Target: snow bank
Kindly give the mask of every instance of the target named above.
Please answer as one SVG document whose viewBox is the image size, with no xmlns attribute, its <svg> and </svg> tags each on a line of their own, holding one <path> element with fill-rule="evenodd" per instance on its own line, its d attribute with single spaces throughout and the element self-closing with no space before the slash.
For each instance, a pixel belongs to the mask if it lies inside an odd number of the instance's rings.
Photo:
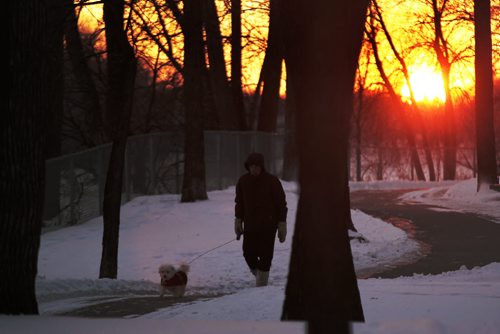
<svg viewBox="0 0 500 334">
<path fill-rule="evenodd" d="M 445 208 L 461 212 L 470 212 L 485 216 L 500 224 L 500 192 L 489 189 L 484 189 L 479 192 L 476 191 L 477 187 L 477 179 L 470 179 L 465 181 L 457 182 L 447 186 L 439 186 L 417 191 L 407 193 L 400 197 L 401 200 L 408 202 L 416 202 Z"/>
<path fill-rule="evenodd" d="M 78 226 L 74 226 L 43 234 L 40 247 L 37 287 L 38 298 L 43 302 L 60 298 L 65 295 L 69 298 L 91 295 L 156 294 L 159 278 L 157 267 L 166 262 L 176 263 L 193 261 L 189 278 L 190 294 L 224 294 L 236 292 L 254 285 L 253 278 L 250 274 L 242 257 L 241 242 L 235 240 L 233 225 L 234 209 L 234 187 L 221 191 L 209 192 L 209 200 L 192 203 L 180 203 L 177 195 L 144 196 L 136 198 L 122 207 L 117 280 L 98 280 L 102 233 L 102 217 Z M 355 266 L 361 277 L 397 261 L 408 261 L 418 255 L 418 245 L 401 230 L 355 209 L 352 214 L 355 227 L 371 242 L 363 243 L 356 241 L 351 242 Z M 288 217 L 289 233 L 285 243 L 276 242 L 275 253 L 270 280 L 271 285 L 283 286 L 286 281 L 298 195 L 296 183 L 283 182 L 289 209 Z M 196 258 L 208 250 L 206 255 Z M 213 249 L 227 242 L 225 246 Z"/>
</svg>

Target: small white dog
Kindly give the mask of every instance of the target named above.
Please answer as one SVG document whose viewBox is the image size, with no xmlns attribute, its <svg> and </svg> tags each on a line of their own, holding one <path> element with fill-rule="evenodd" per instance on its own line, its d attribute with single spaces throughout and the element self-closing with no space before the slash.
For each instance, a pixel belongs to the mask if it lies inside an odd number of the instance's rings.
<svg viewBox="0 0 500 334">
<path fill-rule="evenodd" d="M 158 269 L 161 279 L 160 297 L 164 296 L 165 292 L 169 291 L 175 297 L 181 297 L 184 295 L 188 279 L 187 274 L 189 270 L 189 265 L 185 264 L 182 264 L 177 268 L 170 264 L 163 264 Z"/>
</svg>

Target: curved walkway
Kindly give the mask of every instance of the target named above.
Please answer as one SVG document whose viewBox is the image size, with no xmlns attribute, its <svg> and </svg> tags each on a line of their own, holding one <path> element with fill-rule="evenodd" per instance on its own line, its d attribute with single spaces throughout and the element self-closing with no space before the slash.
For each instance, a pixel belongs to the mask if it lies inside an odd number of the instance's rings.
<svg viewBox="0 0 500 334">
<path fill-rule="evenodd" d="M 459 213 L 437 207 L 415 203 L 401 203 L 397 198 L 410 190 L 361 190 L 351 192 L 351 207 L 394 224 L 408 232 L 412 238 L 427 246 L 427 255 L 416 262 L 403 265 L 375 275 L 373 277 L 392 278 L 403 276 L 410 276 L 414 274 L 437 274 L 458 269 L 464 264 L 468 269 L 477 266 L 482 266 L 494 262 L 500 262 L 500 224 L 490 221 L 486 218 L 470 213 Z"/>
</svg>

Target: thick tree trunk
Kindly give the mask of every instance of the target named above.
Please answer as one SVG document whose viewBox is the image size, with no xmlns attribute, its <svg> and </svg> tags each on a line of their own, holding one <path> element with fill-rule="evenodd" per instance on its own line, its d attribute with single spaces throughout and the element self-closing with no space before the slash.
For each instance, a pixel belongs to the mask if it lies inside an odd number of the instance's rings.
<svg viewBox="0 0 500 334">
<path fill-rule="evenodd" d="M 480 0 L 474 0 L 474 6 L 475 28 L 475 43 L 476 47 L 475 60 L 475 70 L 476 80 L 475 93 L 476 115 L 476 137 L 477 157 L 478 175 L 477 179 L 478 185 L 478 190 L 491 184 L 497 183 L 497 178 L 495 148 L 494 114 L 493 101 L 493 84 L 492 61 L 492 49 L 490 9 L 490 1 Z"/>
<path fill-rule="evenodd" d="M 109 162 L 105 185 L 103 207 L 103 219 L 104 223 L 102 245 L 102 253 L 99 278 L 117 278 L 118 262 L 119 231 L 120 225 L 120 214 L 122 194 L 122 188 L 125 152 L 127 138 L 119 139 L 113 141 Z"/>
<path fill-rule="evenodd" d="M 221 35 L 215 0 L 206 0 L 201 3 L 203 6 L 203 20 L 207 38 L 207 45 L 209 64 L 209 75 L 216 107 L 219 118 L 219 125 L 221 130 L 238 130 L 239 126 L 238 115 L 235 107 L 230 88 L 228 83 Z M 190 28 L 184 25 L 184 29 L 190 29 Z"/>
<path fill-rule="evenodd" d="M 189 202 L 207 199 L 205 176 L 204 151 L 203 121 L 203 111 L 202 98 L 203 94 L 202 83 L 202 79 L 205 68 L 205 64 L 203 48 L 202 17 L 202 0 L 186 0 L 184 4 L 184 20 L 185 24 L 184 33 L 184 90 L 185 124 L 184 173 L 181 202 Z"/>
<path fill-rule="evenodd" d="M 90 147 L 100 144 L 104 142 L 103 131 L 102 110 L 98 92 L 89 67 L 87 63 L 86 58 L 81 39 L 80 33 L 78 29 L 78 22 L 74 8 L 72 6 L 74 1 L 66 1 L 70 9 L 66 18 L 64 28 L 66 47 L 76 81 L 80 89 L 81 100 L 79 102 L 85 114 L 85 122 L 84 127 L 87 138 L 87 143 Z"/>
<path fill-rule="evenodd" d="M 63 50 L 52 50 L 49 35 L 51 27 L 48 19 L 51 3 L 25 0 L 9 2 L 8 26 L 9 38 L 9 95 L 8 110 L 1 121 L 0 138 L 0 192 L 3 196 L 0 202 L 0 276 L 2 277 L 0 285 L 0 314 L 38 314 L 38 307 L 35 292 L 35 279 L 37 272 L 38 255 L 42 222 L 45 175 L 45 146 L 46 140 L 45 121 L 51 112 L 50 87 L 60 86 L 55 82 L 61 78 L 50 74 L 52 52 L 59 52 Z"/>
<path fill-rule="evenodd" d="M 284 55 L 283 34 L 283 7 L 287 4 L 282 0 L 270 0 L 270 18 L 269 29 L 266 52 L 262 69 L 262 80 L 264 84 L 258 115 L 258 123 L 257 130 L 267 132 L 276 132 L 277 119 L 279 108 L 280 94 L 279 96 L 282 67 L 282 63 Z"/>
<path fill-rule="evenodd" d="M 311 7 L 309 2 L 297 0 L 287 5 L 287 16 L 291 21 L 287 23 L 287 59 L 291 71 L 296 73 L 298 86 L 297 95 L 300 199 L 298 205 L 289 273 L 282 316 L 283 320 L 307 320 L 310 333 L 349 333 L 349 321 L 363 321 L 364 319 L 347 231 L 347 222 L 349 203 L 347 187 L 347 169 L 349 122 L 352 105 L 354 78 L 361 41 L 367 1 L 334 2 L 321 0 Z"/>
<path fill-rule="evenodd" d="M 246 116 L 242 88 L 242 60 L 241 31 L 241 0 L 231 0 L 231 86 L 232 96 L 236 114 L 238 115 L 239 127 L 240 130 L 247 130 L 246 120 Z"/>
<path fill-rule="evenodd" d="M 65 0 L 49 0 L 49 12 L 50 32 L 47 37 L 49 52 L 49 59 L 50 73 L 54 80 L 47 80 L 46 85 L 52 85 L 46 89 L 50 94 L 48 98 L 50 102 L 49 110 L 52 110 L 45 121 L 45 126 L 47 135 L 47 139 L 45 151 L 45 155 L 46 159 L 53 158 L 61 155 L 61 134 L 63 110 L 64 81 L 63 78 L 64 32 L 63 27 L 65 18 L 68 14 L 70 7 Z"/>
<path fill-rule="evenodd" d="M 123 22 L 124 8 L 124 1 L 104 0 L 104 19 L 106 27 L 108 82 L 106 101 L 106 128 L 109 136 L 112 140 L 112 146 L 104 192 L 103 213 L 104 229 L 102 243 L 102 253 L 99 278 L 117 278 L 117 273 L 119 230 L 123 175 L 127 137 L 132 110 L 136 68 L 136 61 L 134 52 L 128 41 Z"/>
<path fill-rule="evenodd" d="M 64 108 L 63 98 L 64 94 L 63 65 L 64 43 L 63 30 L 63 21 L 67 15 L 69 6 L 65 0 L 51 0 L 49 14 L 50 32 L 47 36 L 50 51 L 49 60 L 50 72 L 53 80 L 48 80 L 46 83 L 49 94 L 48 100 L 50 104 L 49 109 L 52 111 L 46 115 L 45 122 L 45 128 L 47 135 L 45 149 L 45 158 L 50 159 L 61 155 L 61 133 Z M 50 219 L 56 217 L 60 211 L 60 191 L 59 187 L 60 181 L 60 167 L 54 164 L 46 173 L 46 182 L 49 186 L 45 187 L 44 219 Z"/>
</svg>

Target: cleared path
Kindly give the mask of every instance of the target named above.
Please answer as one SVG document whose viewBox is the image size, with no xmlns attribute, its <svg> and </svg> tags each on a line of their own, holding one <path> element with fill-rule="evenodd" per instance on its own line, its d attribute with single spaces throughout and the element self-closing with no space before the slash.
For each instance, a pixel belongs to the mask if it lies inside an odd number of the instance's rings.
<svg viewBox="0 0 500 334">
<path fill-rule="evenodd" d="M 463 264 L 468 268 L 485 265 L 493 262 L 500 262 L 500 224 L 489 221 L 487 217 L 483 217 L 470 213 L 459 213 L 423 204 L 407 204 L 399 202 L 398 197 L 410 190 L 384 190 L 368 191 L 364 190 L 351 192 L 351 206 L 373 216 L 380 218 L 406 230 L 412 237 L 426 246 L 428 255 L 414 263 L 408 264 L 374 275 L 375 277 L 390 278 L 402 276 L 410 276 L 415 273 L 424 274 L 436 274 L 459 269 Z"/>
</svg>

